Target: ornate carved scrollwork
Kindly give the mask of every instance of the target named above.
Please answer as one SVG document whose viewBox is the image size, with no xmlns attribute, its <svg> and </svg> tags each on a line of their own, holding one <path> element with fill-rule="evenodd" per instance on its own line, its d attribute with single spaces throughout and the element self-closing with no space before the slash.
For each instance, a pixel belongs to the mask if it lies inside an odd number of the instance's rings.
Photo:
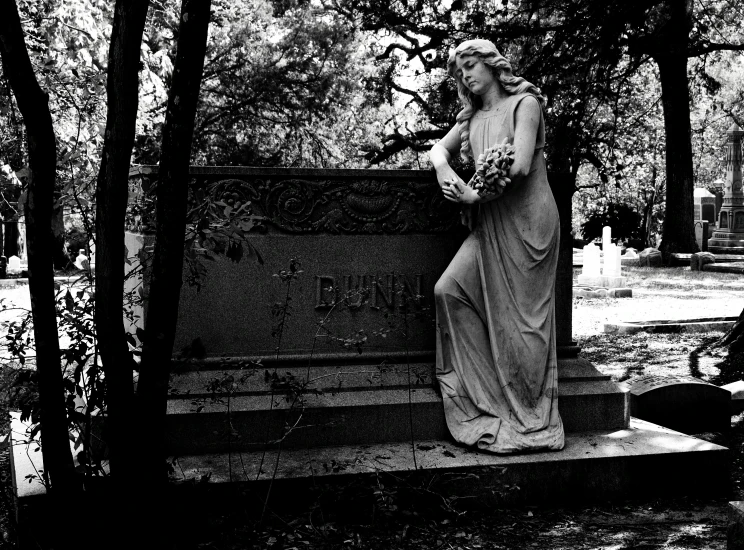
<svg viewBox="0 0 744 550">
<path fill-rule="evenodd" d="M 359 171 L 358 179 L 352 171 L 344 171 L 337 176 L 332 170 L 318 170 L 317 175 L 308 170 L 242 170 L 216 168 L 202 171 L 199 175 L 192 173 L 197 182 L 195 188 L 208 193 L 213 201 L 240 204 L 250 201 L 252 213 L 265 217 L 264 224 L 276 230 L 293 233 L 374 234 L 443 233 L 459 227 L 459 209 L 445 200 L 434 180 L 415 172 L 409 180 L 400 177 L 400 172 L 392 173 L 388 178 L 382 170 L 370 177 L 370 171 Z M 157 177 L 157 168 L 152 168 L 152 179 Z M 197 201 L 200 192 L 192 193 L 192 199 Z"/>
<path fill-rule="evenodd" d="M 449 230 L 457 226 L 459 220 L 456 208 L 442 198 L 437 186 L 410 182 L 367 180 L 346 181 L 291 178 L 287 179 L 257 179 L 245 183 L 253 188 L 260 196 L 257 202 L 268 223 L 279 229 L 293 233 L 374 234 L 395 234 L 417 232 L 437 233 Z"/>
</svg>

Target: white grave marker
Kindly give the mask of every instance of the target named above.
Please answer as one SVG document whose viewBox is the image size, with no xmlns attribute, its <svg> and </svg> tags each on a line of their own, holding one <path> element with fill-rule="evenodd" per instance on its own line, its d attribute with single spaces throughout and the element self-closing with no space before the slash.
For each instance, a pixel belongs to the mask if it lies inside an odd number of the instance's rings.
<svg viewBox="0 0 744 550">
<path fill-rule="evenodd" d="M 593 244 L 590 244 L 583 247 L 583 258 L 582 275 L 591 276 L 600 276 L 600 252 L 598 247 Z"/>
<path fill-rule="evenodd" d="M 21 259 L 17 256 L 11 256 L 8 260 L 7 268 L 8 272 L 21 272 Z"/>
<path fill-rule="evenodd" d="M 608 246 L 611 244 L 611 226 L 604 226 L 602 233 L 602 249 L 606 254 Z"/>
</svg>

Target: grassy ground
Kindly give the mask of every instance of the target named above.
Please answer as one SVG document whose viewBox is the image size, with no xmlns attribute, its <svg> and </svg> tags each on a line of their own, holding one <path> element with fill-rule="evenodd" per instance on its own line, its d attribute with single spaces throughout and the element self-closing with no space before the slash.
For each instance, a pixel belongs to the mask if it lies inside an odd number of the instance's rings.
<svg viewBox="0 0 744 550">
<path fill-rule="evenodd" d="M 260 526 L 236 498 L 227 505 L 200 509 L 195 515 L 199 522 L 186 541 L 178 536 L 184 525 L 173 524 L 174 540 L 179 548 L 235 549 L 240 548 L 294 549 L 311 548 L 414 548 L 451 550 L 536 548 L 543 549 L 725 549 L 727 500 L 744 500 L 741 482 L 744 477 L 744 415 L 733 417 L 729 434 L 705 434 L 706 438 L 730 447 L 733 457 L 731 492 L 726 498 L 715 500 L 676 499 L 610 503 L 590 507 L 561 509 L 537 507 L 478 510 L 459 509 L 440 496 L 428 494 L 422 488 L 374 484 L 357 487 L 344 495 L 320 491 L 315 505 L 293 513 L 268 514 Z M 619 382 L 645 374 L 686 374 L 720 385 L 744 378 L 744 361 L 711 346 L 722 333 L 610 335 L 602 332 L 603 323 L 622 320 L 665 319 L 738 315 L 744 307 L 744 280 L 741 276 L 691 272 L 683 268 L 647 269 L 627 269 L 628 283 L 635 295 L 630 299 L 575 300 L 573 314 L 574 335 L 582 347 L 582 354 Z M 0 493 L 0 529 L 7 534 L 0 548 L 11 548 L 12 524 L 6 490 Z M 0 456 L 0 484 L 8 485 L 6 452 Z"/>
</svg>

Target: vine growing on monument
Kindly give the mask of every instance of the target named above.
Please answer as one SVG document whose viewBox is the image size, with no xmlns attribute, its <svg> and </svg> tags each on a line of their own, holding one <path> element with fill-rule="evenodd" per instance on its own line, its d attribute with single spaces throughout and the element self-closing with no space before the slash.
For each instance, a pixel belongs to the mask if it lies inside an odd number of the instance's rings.
<svg viewBox="0 0 744 550">
<path fill-rule="evenodd" d="M 255 481 L 264 476 L 264 462 L 273 454 L 273 467 L 268 478 L 272 484 L 277 474 L 285 442 L 297 431 L 318 426 L 303 421 L 310 396 L 343 390 L 348 377 L 365 377 L 369 384 L 382 383 L 382 377 L 391 372 L 400 380 L 392 383 L 408 384 L 409 413 L 412 413 L 411 391 L 413 387 L 432 382 L 430 368 L 411 365 L 408 344 L 412 322 L 420 321 L 433 328 L 431 310 L 422 303 L 423 297 L 411 291 L 410 287 L 402 283 L 395 284 L 394 294 L 397 298 L 395 307 L 388 311 L 385 306 L 376 306 L 383 314 L 386 325 L 370 330 L 356 330 L 346 335 L 337 334 L 332 327 L 332 319 L 344 310 L 354 311 L 361 307 L 370 306 L 370 295 L 373 290 L 363 284 L 344 290 L 332 285 L 322 289 L 323 296 L 328 297 L 327 309 L 317 321 L 310 347 L 304 374 L 299 372 L 303 367 L 289 369 L 283 372 L 280 363 L 283 353 L 283 337 L 293 314 L 295 299 L 293 289 L 300 281 L 304 271 L 299 260 L 295 258 L 290 260 L 288 267 L 278 271 L 272 275 L 281 285 L 282 297 L 271 305 L 271 311 L 274 321 L 271 327 L 271 333 L 276 342 L 273 369 L 258 360 L 233 362 L 226 360 L 205 379 L 206 396 L 191 400 L 196 413 L 203 411 L 206 405 L 224 406 L 224 419 L 221 428 L 215 433 L 218 438 L 227 441 L 229 457 L 237 456 L 237 463 L 242 471 L 241 479 L 247 479 L 248 474 L 242 449 L 253 447 L 262 448 L 258 462 Z M 403 337 L 406 361 L 403 370 L 384 361 L 373 368 L 340 368 L 329 373 L 312 373 L 317 350 L 321 341 L 362 354 L 370 336 L 382 339 L 390 338 L 394 333 Z M 255 391 L 259 386 L 270 395 L 269 411 L 275 410 L 283 419 L 279 433 L 273 433 L 274 428 L 268 423 L 263 441 L 252 444 L 242 441 L 240 430 L 235 428 L 232 400 L 247 391 Z M 393 493 L 388 493 L 380 483 L 369 488 L 383 511 L 392 505 Z M 341 471 L 348 466 L 342 462 L 322 465 L 330 471 Z M 415 442 L 411 440 L 414 469 L 418 467 Z M 231 480 L 235 474 L 233 459 L 229 459 L 228 471 Z M 324 426 L 333 429 L 335 420 Z M 269 486 L 265 504 L 272 493 Z M 412 416 L 408 416 L 413 430 Z"/>
</svg>

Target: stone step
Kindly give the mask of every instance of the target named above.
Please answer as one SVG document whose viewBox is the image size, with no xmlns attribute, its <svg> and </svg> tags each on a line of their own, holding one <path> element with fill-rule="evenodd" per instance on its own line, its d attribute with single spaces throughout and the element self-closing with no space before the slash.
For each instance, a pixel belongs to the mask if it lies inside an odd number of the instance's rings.
<svg viewBox="0 0 744 550">
<path fill-rule="evenodd" d="M 415 461 L 410 440 L 371 445 L 352 445 L 245 452 L 179 455 L 176 470 L 184 488 L 194 487 L 193 481 L 209 479 L 210 483 L 196 485 L 200 487 L 232 487 L 234 483 L 250 482 L 249 487 L 253 495 L 264 495 L 271 483 L 271 506 L 281 506 L 282 501 L 295 502 L 312 485 L 363 482 L 365 478 L 391 474 L 397 479 L 413 480 L 410 476 L 423 476 L 429 490 L 452 497 L 474 498 L 483 505 L 525 504 L 560 504 L 603 502 L 609 500 L 651 497 L 719 497 L 728 494 L 730 457 L 726 448 L 637 419 L 632 419 L 626 429 L 567 434 L 565 450 L 557 452 L 541 452 L 504 456 L 479 452 L 456 445 L 447 439 L 418 440 L 414 443 Z M 393 478 L 380 477 L 385 484 L 394 483 Z M 264 506 L 262 496 L 255 501 Z"/>
<path fill-rule="evenodd" d="M 171 453 L 182 454 L 224 451 L 230 449 L 252 449 L 279 442 L 289 425 L 294 427 L 282 441 L 282 446 L 290 448 L 350 444 L 370 444 L 411 440 L 411 428 L 415 439 L 449 438 L 440 395 L 432 385 L 407 388 L 398 386 L 357 389 L 353 391 L 333 389 L 301 393 L 283 392 L 233 395 L 195 396 L 185 394 L 169 399 L 167 407 L 167 423 L 166 444 Z M 627 427 L 629 419 L 629 393 L 609 380 L 590 380 L 578 378 L 559 382 L 559 409 L 566 431 L 573 432 L 602 429 L 615 429 Z"/>
<path fill-rule="evenodd" d="M 737 254 L 714 253 L 716 263 L 744 262 L 744 255 Z M 681 265 L 688 265 L 692 256 L 692 253 L 672 253 L 670 257 Z"/>
<path fill-rule="evenodd" d="M 290 364 L 264 365 L 258 366 L 232 362 L 221 364 L 221 368 L 216 368 L 219 363 L 203 364 L 201 368 L 193 367 L 173 375 L 170 382 L 170 393 L 172 397 L 181 396 L 192 398 L 225 395 L 246 395 L 297 390 L 313 391 L 320 390 L 350 391 L 358 389 L 365 390 L 373 388 L 400 388 L 433 386 L 435 382 L 435 362 L 337 364 L 323 362 L 309 367 Z M 559 381 L 608 381 L 610 377 L 600 373 L 589 364 L 590 368 L 579 359 L 559 359 Z"/>
<path fill-rule="evenodd" d="M 410 439 L 412 421 L 414 437 L 424 439 L 447 437 L 440 398 L 431 387 L 410 390 L 410 405 L 408 389 L 391 389 L 314 393 L 305 394 L 298 401 L 290 394 L 245 395 L 215 400 L 169 399 L 167 407 L 166 447 L 175 454 L 258 448 L 264 447 L 266 442 L 275 442 L 284 435 L 286 426 L 296 426 L 282 442 L 283 447 L 297 447 L 390 442 Z"/>
<path fill-rule="evenodd" d="M 701 270 L 707 272 L 729 273 L 740 274 L 744 274 L 744 262 L 731 262 L 729 263 L 719 263 L 705 264 Z"/>
<path fill-rule="evenodd" d="M 730 255 L 744 255 L 744 241 L 733 241 L 734 244 L 730 241 L 715 239 L 710 239 L 708 242 L 708 251 L 716 254 L 716 256 L 725 254 Z"/>
<path fill-rule="evenodd" d="M 283 392 L 303 388 L 307 391 L 326 390 L 346 391 L 358 389 L 408 387 L 409 383 L 414 387 L 432 386 L 434 379 L 434 363 L 414 363 L 409 365 L 405 364 L 371 364 L 330 366 L 258 368 L 195 370 L 172 376 L 170 386 L 171 395 L 207 396 L 228 393 L 240 395 L 267 393 L 273 390 Z"/>
</svg>

